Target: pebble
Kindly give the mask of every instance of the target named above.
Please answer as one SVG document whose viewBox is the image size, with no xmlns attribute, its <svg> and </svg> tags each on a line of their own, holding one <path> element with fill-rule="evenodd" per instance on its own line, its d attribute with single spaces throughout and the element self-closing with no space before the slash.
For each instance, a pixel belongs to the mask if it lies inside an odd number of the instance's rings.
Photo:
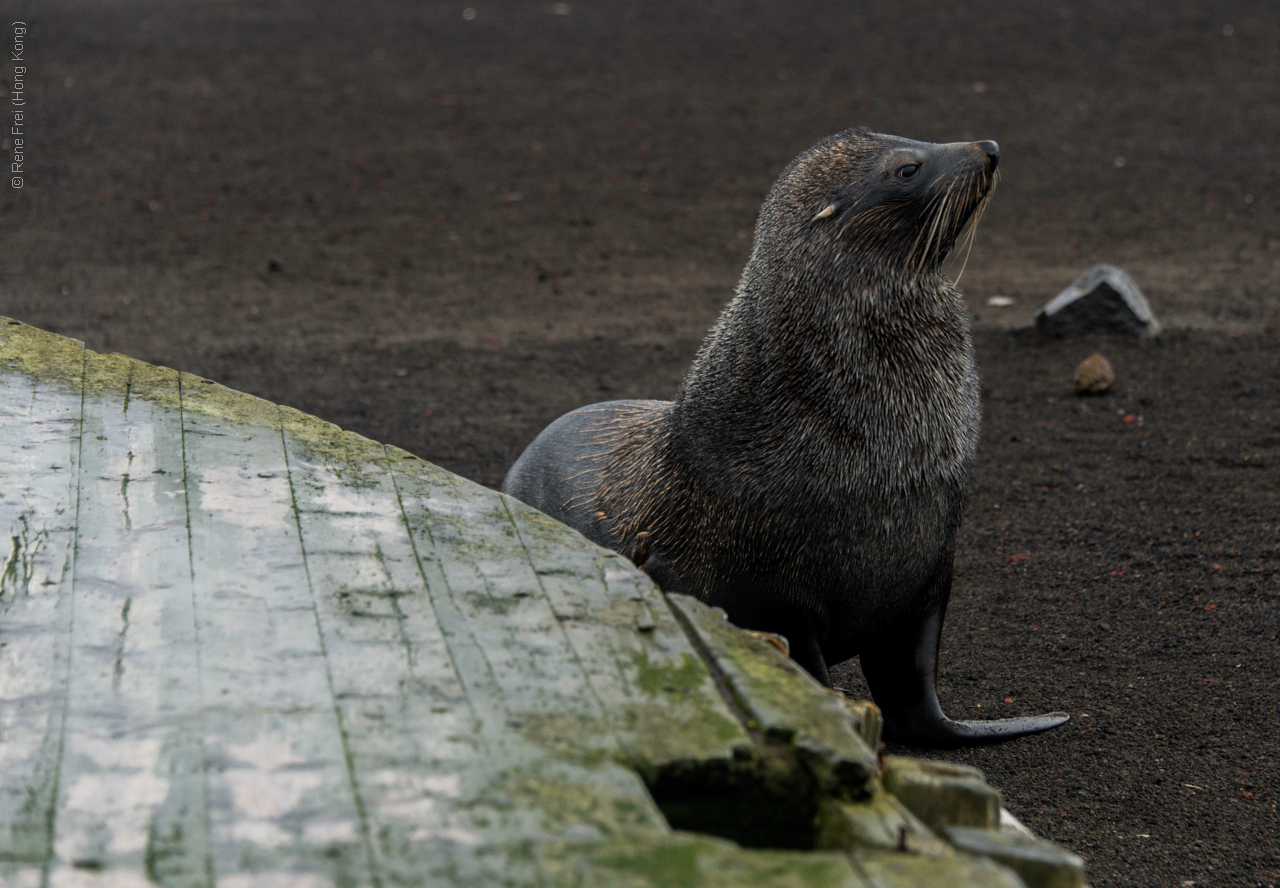
<svg viewBox="0 0 1280 888">
<path fill-rule="evenodd" d="M 1110 389 L 1115 380 L 1115 373 L 1109 361 L 1100 353 L 1094 353 L 1079 364 L 1075 371 L 1075 392 L 1080 395 L 1104 393 Z"/>
</svg>

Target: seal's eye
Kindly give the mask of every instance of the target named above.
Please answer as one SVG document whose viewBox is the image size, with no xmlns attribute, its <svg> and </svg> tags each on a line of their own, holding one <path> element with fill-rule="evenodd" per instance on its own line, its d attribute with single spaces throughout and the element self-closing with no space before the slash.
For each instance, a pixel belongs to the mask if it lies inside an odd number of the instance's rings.
<svg viewBox="0 0 1280 888">
<path fill-rule="evenodd" d="M 901 179 L 910 179 L 917 173 L 920 168 L 920 164 L 910 164 L 900 167 L 896 172 L 896 176 Z"/>
</svg>

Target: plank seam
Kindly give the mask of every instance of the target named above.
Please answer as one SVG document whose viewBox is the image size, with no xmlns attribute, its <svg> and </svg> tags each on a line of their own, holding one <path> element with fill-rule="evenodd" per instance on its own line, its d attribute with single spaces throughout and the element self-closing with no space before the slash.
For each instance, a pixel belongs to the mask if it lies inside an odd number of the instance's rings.
<svg viewBox="0 0 1280 888">
<path fill-rule="evenodd" d="M 764 745 L 764 733 L 754 722 L 735 694 L 726 676 L 699 634 L 679 608 L 673 606 L 666 593 L 658 589 L 664 603 L 706 666 L 718 691 L 728 707 L 738 720 L 758 748 Z"/>
<path fill-rule="evenodd" d="M 604 703 L 592 681 L 590 672 L 586 668 L 572 639 L 566 631 L 563 622 L 556 620 L 555 626 L 567 649 L 572 652 L 573 660 L 582 675 L 584 683 L 596 703 L 600 713 L 608 713 L 609 709 Z M 546 589 L 541 575 L 538 571 L 533 557 L 526 543 L 518 523 L 511 511 L 506 495 L 500 494 L 499 499 L 510 524 L 514 530 L 544 599 L 551 605 L 551 599 Z M 623 744 L 615 732 L 611 730 L 616 745 L 621 748 Z"/>
<path fill-rule="evenodd" d="M 449 652 L 454 674 L 466 696 L 472 715 L 476 717 L 476 707 L 470 690 L 475 684 L 466 680 L 457 663 L 454 638 L 459 635 L 458 624 L 465 625 L 465 618 L 457 615 L 442 619 L 432 587 L 423 567 L 423 559 L 415 538 L 413 525 L 409 520 L 394 468 L 390 473 L 402 519 L 407 529 L 411 548 L 430 601 L 432 612 L 440 629 L 442 637 Z M 492 665 L 482 646 L 472 637 L 472 645 L 483 661 L 491 681 L 496 685 Z M 453 608 L 458 609 L 453 602 L 454 594 L 442 569 L 440 580 Z M 434 550 L 435 540 L 429 527 L 424 525 L 421 530 L 429 539 Z M 390 470 L 392 458 L 383 445 Z"/>
<path fill-rule="evenodd" d="M 71 664 L 74 655 L 75 617 L 75 569 L 79 546 L 79 519 L 81 499 L 81 488 L 79 476 L 83 460 L 83 445 L 85 382 L 87 364 L 82 342 L 80 352 L 81 367 L 80 390 L 80 407 L 76 426 L 77 432 L 76 460 L 75 471 L 70 473 L 74 479 L 76 503 L 69 579 L 67 586 L 69 590 L 66 673 L 63 704 L 58 729 L 58 745 L 46 832 L 47 846 L 41 870 L 41 888 L 48 888 L 51 867 L 55 852 L 57 820 L 63 761 L 66 739 L 66 724 L 69 707 L 72 671 Z"/>
<path fill-rule="evenodd" d="M 374 850 L 368 815 L 355 772 L 355 763 L 342 713 L 334 687 L 333 674 L 311 573 L 297 500 L 285 433 L 284 417 L 277 404 L 277 424 L 288 483 L 294 521 L 297 532 L 318 641 L 324 662 L 326 678 L 339 735 L 349 787 L 360 826 L 361 836 L 372 882 L 378 888 L 383 884 Z"/>
<path fill-rule="evenodd" d="M 435 596 L 422 563 L 422 556 L 404 505 L 402 493 L 392 461 L 393 457 L 384 443 L 382 447 L 401 519 L 405 527 L 417 570 L 422 580 L 431 612 L 440 630 L 441 638 L 449 655 L 448 659 L 454 675 L 462 691 L 473 722 L 478 718 L 470 694 L 469 685 L 459 669 L 454 653 L 454 642 L 450 637 L 452 632 L 441 619 Z M 455 882 L 459 877 L 456 860 L 450 852 L 446 851 L 448 872 Z M 476 741 L 489 753 L 488 738 L 477 732 Z M 444 591 L 452 600 L 452 591 L 449 587 L 447 579 L 441 571 L 441 582 L 445 587 Z M 434 549 L 434 540 L 431 536 L 430 528 L 424 526 L 422 530 L 431 540 Z M 485 657 L 484 661 L 492 679 L 492 666 Z"/>
<path fill-rule="evenodd" d="M 179 435 L 183 473 L 182 484 L 188 553 L 193 635 L 195 642 L 197 696 L 199 706 L 201 772 L 203 785 L 203 803 L 205 842 L 205 865 L 207 884 L 212 888 L 217 881 L 213 856 L 212 817 L 210 809 L 210 786 L 206 740 L 208 734 L 205 708 L 203 656 L 200 635 L 199 602 L 196 590 L 191 512 L 190 474 L 188 470 L 187 459 L 184 374 L 178 373 L 178 391 Z"/>
</svg>

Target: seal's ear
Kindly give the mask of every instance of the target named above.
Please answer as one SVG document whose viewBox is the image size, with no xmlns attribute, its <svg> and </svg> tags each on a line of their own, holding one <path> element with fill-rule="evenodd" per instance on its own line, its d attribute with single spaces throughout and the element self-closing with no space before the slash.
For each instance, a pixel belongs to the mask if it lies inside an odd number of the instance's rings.
<svg viewBox="0 0 1280 888">
<path fill-rule="evenodd" d="M 826 207 L 815 216 L 815 220 L 819 220 L 827 218 L 833 215 L 837 212 L 838 208 L 837 204 L 833 203 Z"/>
</svg>

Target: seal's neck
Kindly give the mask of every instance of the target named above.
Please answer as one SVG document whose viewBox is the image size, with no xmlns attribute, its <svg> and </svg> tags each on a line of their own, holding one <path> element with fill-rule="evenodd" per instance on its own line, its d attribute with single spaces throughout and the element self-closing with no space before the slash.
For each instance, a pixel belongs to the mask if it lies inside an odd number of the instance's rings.
<svg viewBox="0 0 1280 888">
<path fill-rule="evenodd" d="M 769 280 L 760 275 L 752 261 L 734 297 L 706 339 L 675 400 L 670 418 L 676 452 L 691 454 L 715 453 L 718 458 L 799 464 L 808 459 L 830 459 L 834 450 L 860 452 L 870 465 L 883 454 L 901 458 L 905 448 L 929 454 L 933 465 L 951 464 L 963 471 L 976 443 L 978 404 L 968 320 L 961 294 L 941 272 L 913 277 L 894 277 L 868 265 L 797 274 L 789 264 L 774 262 Z"/>
<path fill-rule="evenodd" d="M 767 276 L 759 271 L 754 255 L 733 297 L 706 338 L 676 400 L 696 412 L 702 407 L 717 410 L 782 408 L 801 397 L 816 411 L 840 410 L 849 400 L 848 386 L 873 375 L 890 380 L 919 373 L 927 361 L 970 363 L 969 324 L 963 298 L 953 283 L 938 270 L 916 275 L 887 271 L 882 263 L 849 261 L 815 270 L 814 265 L 773 263 Z"/>
</svg>

